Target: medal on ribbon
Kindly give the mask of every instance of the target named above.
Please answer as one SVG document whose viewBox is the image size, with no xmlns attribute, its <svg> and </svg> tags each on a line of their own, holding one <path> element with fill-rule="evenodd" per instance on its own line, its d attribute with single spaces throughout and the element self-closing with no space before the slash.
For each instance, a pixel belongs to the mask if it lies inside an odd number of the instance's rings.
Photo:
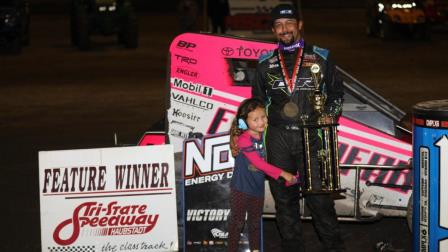
<svg viewBox="0 0 448 252">
<path fill-rule="evenodd" d="M 298 51 L 294 67 L 292 74 L 292 78 L 290 78 L 286 66 L 283 54 L 281 50 L 278 50 L 278 56 L 282 73 L 284 80 L 287 85 L 288 90 L 290 94 L 290 99 L 292 99 L 294 93 L 295 85 L 297 81 L 300 68 L 302 60 L 303 50 L 303 46 L 298 48 Z M 283 114 L 287 117 L 292 119 L 296 119 L 299 113 L 299 109 L 296 103 L 291 100 L 285 104 L 282 109 Z"/>
</svg>

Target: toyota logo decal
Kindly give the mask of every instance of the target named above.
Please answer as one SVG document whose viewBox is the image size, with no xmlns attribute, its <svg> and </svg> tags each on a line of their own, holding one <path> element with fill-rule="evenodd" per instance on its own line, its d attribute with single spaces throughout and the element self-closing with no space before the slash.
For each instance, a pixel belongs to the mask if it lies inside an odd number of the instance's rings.
<svg viewBox="0 0 448 252">
<path fill-rule="evenodd" d="M 232 56 L 234 54 L 234 50 L 232 48 L 228 47 L 223 47 L 221 51 L 222 55 L 227 56 Z"/>
</svg>

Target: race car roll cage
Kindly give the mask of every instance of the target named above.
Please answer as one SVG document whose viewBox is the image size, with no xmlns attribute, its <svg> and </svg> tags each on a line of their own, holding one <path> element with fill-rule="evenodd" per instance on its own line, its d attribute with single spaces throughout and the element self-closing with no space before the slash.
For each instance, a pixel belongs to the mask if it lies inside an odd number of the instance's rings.
<svg viewBox="0 0 448 252">
<path fill-rule="evenodd" d="M 384 216 L 378 212 L 373 216 L 363 217 L 360 212 L 359 206 L 360 202 L 360 178 L 361 170 L 369 169 L 372 170 L 408 170 L 413 168 L 410 166 L 406 166 L 402 165 L 398 166 L 390 166 L 384 165 L 380 166 L 376 165 L 361 165 L 345 164 L 341 164 L 340 167 L 344 169 L 355 169 L 355 183 L 354 200 L 354 204 L 353 209 L 354 213 L 353 217 L 338 216 L 338 220 L 347 221 L 366 222 L 375 221 L 380 219 Z M 412 189 L 412 186 L 408 185 L 399 185 L 379 183 L 373 183 L 366 180 L 366 186 L 376 186 L 392 188 L 408 189 Z M 382 209 L 388 206 L 381 205 Z M 398 209 L 401 210 L 406 210 L 404 209 Z"/>
</svg>

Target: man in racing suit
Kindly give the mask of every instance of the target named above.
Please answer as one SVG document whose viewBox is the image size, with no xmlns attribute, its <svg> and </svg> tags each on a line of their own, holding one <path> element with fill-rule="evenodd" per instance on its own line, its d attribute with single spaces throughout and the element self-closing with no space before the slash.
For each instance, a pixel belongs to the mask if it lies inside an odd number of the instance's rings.
<svg viewBox="0 0 448 252">
<path fill-rule="evenodd" d="M 315 90 L 315 83 L 312 76 L 311 67 L 317 67 L 320 80 L 319 89 L 326 97 L 323 114 L 336 119 L 342 111 L 343 92 L 342 81 L 335 71 L 335 66 L 329 58 L 329 51 L 315 46 L 306 44 L 302 38 L 301 32 L 303 24 L 292 5 L 281 4 L 272 10 L 273 32 L 279 43 L 278 49 L 260 57 L 255 80 L 252 91 L 252 96 L 260 98 L 265 101 L 269 120 L 269 126 L 266 133 L 266 145 L 268 157 L 268 162 L 293 174 L 299 172 L 302 176 L 305 165 L 304 154 L 304 145 L 302 137 L 303 124 L 316 122 L 318 115 L 314 109 L 311 97 Z M 302 227 L 299 214 L 299 187 L 295 186 L 287 187 L 281 182 L 269 179 L 270 187 L 276 206 L 276 218 L 282 241 L 282 249 L 286 252 L 305 251 L 303 240 Z M 323 246 L 323 251 L 345 251 L 344 244 L 342 240 L 333 201 L 329 194 L 305 194 L 305 202 L 311 213 L 314 227 Z M 320 140 L 316 129 L 310 131 L 311 153 L 316 153 Z M 312 169 L 317 169 L 318 163 L 316 155 L 312 155 L 311 162 Z M 313 179 L 313 189 L 318 187 L 319 179 Z"/>
</svg>

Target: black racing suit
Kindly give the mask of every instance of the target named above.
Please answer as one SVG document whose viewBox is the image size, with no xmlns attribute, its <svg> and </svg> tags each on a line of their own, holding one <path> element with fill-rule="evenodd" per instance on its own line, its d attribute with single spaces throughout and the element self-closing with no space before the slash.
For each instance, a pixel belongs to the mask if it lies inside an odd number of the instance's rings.
<svg viewBox="0 0 448 252">
<path fill-rule="evenodd" d="M 268 162 L 296 175 L 298 171 L 303 175 L 304 161 L 304 145 L 302 137 L 302 127 L 305 117 L 308 124 L 316 121 L 317 114 L 314 110 L 310 97 L 313 93 L 315 88 L 310 69 L 313 64 L 318 64 L 323 75 L 319 90 L 327 96 L 323 112 L 338 118 L 342 110 L 343 92 L 342 81 L 335 71 L 335 66 L 328 58 L 329 51 L 315 46 L 305 45 L 303 50 L 302 59 L 294 89 L 293 94 L 289 91 L 283 77 L 277 50 L 261 57 L 257 69 L 256 80 L 252 90 L 252 96 L 260 98 L 266 102 L 266 108 L 269 120 L 269 126 L 266 133 L 266 143 Z M 299 209 L 299 187 L 295 186 L 287 187 L 283 183 L 273 180 L 269 180 L 271 191 L 275 200 L 277 225 L 282 239 L 282 248 L 285 252 L 305 251 Z M 324 251 L 344 251 L 344 245 L 341 237 L 333 200 L 329 194 L 305 194 L 305 202 L 311 213 L 314 227 L 324 247 Z M 284 61 L 290 77 L 292 77 L 298 49 L 293 52 L 284 52 Z M 316 153 L 320 141 L 316 130 L 310 130 L 311 153 Z M 283 109 L 284 104 L 291 101 L 298 106 L 298 115 L 291 118 L 291 113 L 285 113 Z M 312 154 L 311 163 L 312 169 L 317 169 L 318 163 L 316 156 Z"/>
</svg>

